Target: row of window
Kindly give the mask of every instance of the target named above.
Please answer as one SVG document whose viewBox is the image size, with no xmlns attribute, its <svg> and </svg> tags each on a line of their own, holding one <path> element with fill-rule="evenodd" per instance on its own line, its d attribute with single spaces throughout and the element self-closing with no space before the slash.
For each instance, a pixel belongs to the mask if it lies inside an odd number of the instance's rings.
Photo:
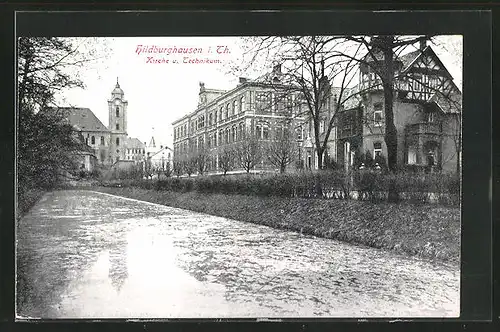
<svg viewBox="0 0 500 332">
<path fill-rule="evenodd" d="M 95 136 L 91 136 L 90 139 L 90 145 L 95 145 L 96 143 L 96 138 Z M 100 145 L 103 146 L 105 145 L 105 140 L 104 136 L 101 136 L 100 139 Z M 120 144 L 120 139 L 117 137 L 115 141 L 116 145 L 119 146 Z M 85 138 L 85 142 L 88 146 L 89 144 L 89 137 Z"/>
<path fill-rule="evenodd" d="M 95 136 L 91 136 L 90 139 L 90 143 L 91 145 L 95 145 L 96 143 L 96 138 Z M 105 140 L 104 136 L 101 136 L 100 139 L 100 145 L 104 146 L 105 144 Z M 88 146 L 89 144 L 89 137 L 85 138 L 85 142 Z"/>
<path fill-rule="evenodd" d="M 206 146 L 209 148 L 216 147 L 224 144 L 228 144 L 240 141 L 244 138 L 245 130 L 244 122 L 242 122 L 229 128 L 219 130 L 219 132 L 210 133 L 207 137 Z M 256 124 L 254 133 L 258 139 L 266 140 L 270 139 L 270 128 L 269 124 L 264 122 Z M 187 141 L 186 141 L 175 147 L 175 153 L 185 153 L 188 151 L 188 147 L 192 149 L 198 148 L 204 146 L 204 138 L 201 136 L 189 146 Z M 284 136 L 284 126 L 274 128 L 276 140 Z M 302 127 L 297 127 L 295 130 L 295 136 L 297 140 L 303 140 L 303 131 Z"/>
<path fill-rule="evenodd" d="M 206 125 L 210 126 L 216 123 L 237 114 L 244 112 L 245 108 L 245 97 L 243 96 L 238 99 L 232 100 L 234 101 L 228 103 L 224 106 L 220 106 L 218 110 L 213 110 L 208 113 L 207 119 L 205 119 L 205 115 L 201 115 L 197 118 L 189 123 L 189 132 L 193 132 L 197 129 L 202 129 Z M 174 140 L 180 138 L 186 137 L 188 134 L 188 124 L 186 123 L 174 129 Z"/>
<path fill-rule="evenodd" d="M 261 92 L 256 94 L 256 111 L 266 112 L 264 111 L 270 112 L 274 111 L 281 112 L 287 110 L 291 112 L 293 103 L 293 97 L 289 94 L 276 94 L 269 92 Z"/>
<path fill-rule="evenodd" d="M 441 84 L 439 76 L 419 73 L 412 73 L 411 76 L 406 77 L 399 79 L 395 82 L 396 87 L 403 90 L 412 91 L 426 92 L 428 93 L 439 89 Z M 370 73 L 364 74 L 362 78 L 361 85 L 364 87 L 372 87 L 382 83 L 380 79 L 375 73 L 371 72 Z"/>
<path fill-rule="evenodd" d="M 130 154 L 145 154 L 145 149 L 127 149 L 127 153 Z"/>
<path fill-rule="evenodd" d="M 195 130 L 204 128 L 206 126 L 210 126 L 243 112 L 246 110 L 245 103 L 245 96 L 242 96 L 232 101 L 218 107 L 218 109 L 210 110 L 207 115 L 200 115 L 189 123 L 186 123 L 174 129 L 174 140 L 186 137 L 188 133 L 193 133 Z M 256 103 L 256 110 L 264 112 L 284 112 L 285 110 L 292 113 L 293 106 L 293 98 L 291 94 L 280 94 L 269 92 L 257 92 L 255 97 Z M 306 102 L 301 98 L 300 98 L 301 102 Z"/>
</svg>

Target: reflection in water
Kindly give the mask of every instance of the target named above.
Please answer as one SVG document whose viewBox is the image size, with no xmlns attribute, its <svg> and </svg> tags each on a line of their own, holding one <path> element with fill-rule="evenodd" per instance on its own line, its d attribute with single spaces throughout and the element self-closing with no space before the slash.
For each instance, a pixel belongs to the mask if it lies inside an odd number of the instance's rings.
<svg viewBox="0 0 500 332">
<path fill-rule="evenodd" d="M 120 238 L 114 243 L 113 243 L 109 253 L 109 273 L 108 275 L 114 288 L 119 293 L 122 287 L 128 276 L 127 255 L 127 241 L 124 237 L 124 232 L 120 232 Z"/>
<path fill-rule="evenodd" d="M 277 317 L 456 317 L 459 312 L 460 271 L 455 267 L 402 257 L 385 251 L 359 247 L 339 242 L 191 212 L 97 193 L 77 191 L 61 191 L 52 194 L 21 222 L 18 234 L 18 267 L 23 272 L 18 278 L 18 295 L 26 294 L 16 310 L 24 316 L 58 318 L 116 318 Z"/>
</svg>

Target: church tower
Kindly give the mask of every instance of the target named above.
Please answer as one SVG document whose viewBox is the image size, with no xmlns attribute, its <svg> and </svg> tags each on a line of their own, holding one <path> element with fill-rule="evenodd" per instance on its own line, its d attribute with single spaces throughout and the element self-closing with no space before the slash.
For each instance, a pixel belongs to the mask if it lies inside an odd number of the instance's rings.
<svg viewBox="0 0 500 332">
<path fill-rule="evenodd" d="M 109 122 L 108 127 L 111 133 L 111 138 L 109 156 L 111 164 L 116 162 L 116 161 L 125 159 L 126 147 L 125 147 L 127 136 L 127 109 L 128 103 L 124 98 L 124 93 L 119 84 L 117 79 L 116 85 L 111 94 L 111 98 L 108 102 L 109 116 Z"/>
</svg>

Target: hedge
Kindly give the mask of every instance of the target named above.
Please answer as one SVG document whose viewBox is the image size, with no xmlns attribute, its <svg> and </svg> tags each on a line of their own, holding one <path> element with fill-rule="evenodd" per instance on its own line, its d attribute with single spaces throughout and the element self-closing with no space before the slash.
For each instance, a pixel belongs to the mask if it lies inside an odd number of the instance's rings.
<svg viewBox="0 0 500 332">
<path fill-rule="evenodd" d="M 322 198 L 353 199 L 376 201 L 385 201 L 390 188 L 398 193 L 401 199 L 419 203 L 426 203 L 434 201 L 448 205 L 460 205 L 460 180 L 457 176 L 445 174 L 420 174 L 408 173 L 388 174 L 372 171 L 359 171 L 348 173 L 341 171 L 321 171 L 319 172 L 305 172 L 289 174 L 250 175 L 226 176 L 201 176 L 186 178 L 178 178 L 174 177 L 160 180 L 130 180 L 107 183 L 104 185 L 125 187 L 132 186 L 141 188 L 179 192 L 190 192 L 251 195 L 266 197 L 274 196 L 279 197 Z"/>
</svg>

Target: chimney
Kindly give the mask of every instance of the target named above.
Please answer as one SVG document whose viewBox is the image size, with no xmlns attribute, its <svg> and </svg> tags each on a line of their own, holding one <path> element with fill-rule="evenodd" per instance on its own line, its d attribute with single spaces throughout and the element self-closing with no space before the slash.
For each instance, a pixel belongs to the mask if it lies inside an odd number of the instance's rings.
<svg viewBox="0 0 500 332">
<path fill-rule="evenodd" d="M 420 44 L 419 48 L 420 50 L 424 50 L 426 48 L 427 44 L 427 43 L 426 39 L 421 39 L 423 40 L 420 40 L 419 44 Z"/>
<path fill-rule="evenodd" d="M 200 89 L 200 93 L 205 91 L 205 86 L 204 82 L 199 82 Z"/>
<path fill-rule="evenodd" d="M 239 77 L 239 84 L 242 84 L 247 82 L 247 78 L 243 77 Z"/>
</svg>

